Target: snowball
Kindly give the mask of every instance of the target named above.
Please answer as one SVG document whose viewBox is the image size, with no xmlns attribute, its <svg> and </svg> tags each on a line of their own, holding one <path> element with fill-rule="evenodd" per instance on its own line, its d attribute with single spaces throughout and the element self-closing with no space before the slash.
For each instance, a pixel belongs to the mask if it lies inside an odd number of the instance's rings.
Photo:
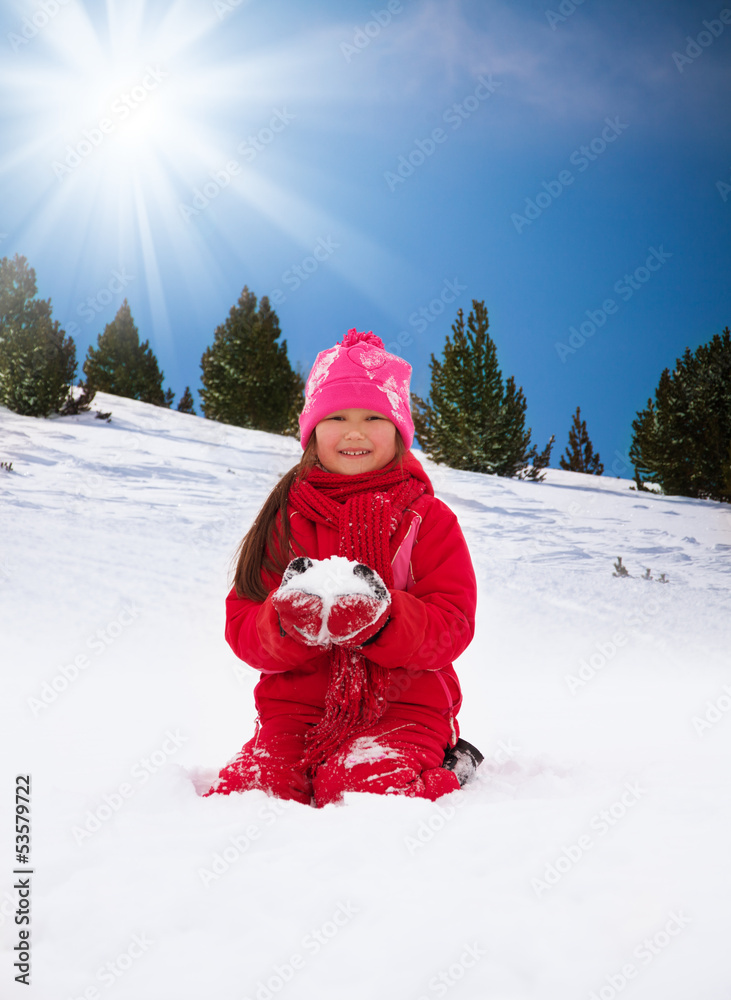
<svg viewBox="0 0 731 1000">
<path fill-rule="evenodd" d="M 373 596 L 373 592 L 364 578 L 354 575 L 353 570 L 357 563 L 340 556 L 333 556 L 323 560 L 314 560 L 311 566 L 303 573 L 292 576 L 288 582 L 282 586 L 282 592 L 298 591 L 320 597 L 329 610 L 333 598 L 352 594 Z"/>
<path fill-rule="evenodd" d="M 366 596 L 372 599 L 380 596 L 367 580 L 354 572 L 358 563 L 339 556 L 333 556 L 323 560 L 314 560 L 305 572 L 293 575 L 280 589 L 284 593 L 295 595 L 314 595 L 322 600 L 322 625 L 318 634 L 312 640 L 318 645 L 328 646 L 332 641 L 326 625 L 333 605 L 337 602 L 342 605 L 359 596 Z M 390 603 L 390 595 L 376 573 L 376 584 L 383 593 L 375 616 L 383 615 Z M 338 642 L 348 641 L 346 636 L 338 636 Z"/>
</svg>

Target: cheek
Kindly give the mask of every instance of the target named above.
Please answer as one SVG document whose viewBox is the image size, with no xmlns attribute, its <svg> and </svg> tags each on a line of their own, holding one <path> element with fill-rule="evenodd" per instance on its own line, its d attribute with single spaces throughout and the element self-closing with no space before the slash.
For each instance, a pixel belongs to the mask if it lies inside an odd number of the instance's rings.
<svg viewBox="0 0 731 1000">
<path fill-rule="evenodd" d="M 376 443 L 382 448 L 386 450 L 391 450 L 395 451 L 396 445 L 396 428 L 392 425 L 379 427 L 377 434 L 374 438 L 374 443 Z"/>
<path fill-rule="evenodd" d="M 339 435 L 336 428 L 331 425 L 324 425 L 315 428 L 315 443 L 316 449 L 325 449 L 332 448 L 339 438 Z"/>
</svg>

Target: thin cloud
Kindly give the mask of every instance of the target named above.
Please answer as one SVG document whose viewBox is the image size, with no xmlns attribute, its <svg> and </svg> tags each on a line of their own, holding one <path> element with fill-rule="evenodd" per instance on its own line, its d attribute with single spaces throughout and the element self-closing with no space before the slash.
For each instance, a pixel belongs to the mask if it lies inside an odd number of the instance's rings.
<svg viewBox="0 0 731 1000">
<path fill-rule="evenodd" d="M 729 83 L 719 39 L 715 53 L 711 47 L 692 69 L 699 72 L 682 80 L 671 53 L 687 44 L 685 36 L 702 28 L 702 11 L 684 6 L 641 11 L 630 5 L 620 5 L 585 18 L 582 6 L 553 30 L 547 18 L 498 3 L 480 9 L 461 0 L 428 0 L 394 19 L 371 46 L 378 61 L 380 92 L 388 89 L 393 102 L 419 98 L 447 105 L 480 76 L 492 74 L 510 105 L 535 110 L 540 116 L 568 124 L 594 121 L 614 112 L 632 116 L 634 120 L 663 126 L 680 112 L 699 111 L 702 117 L 719 111 L 711 96 Z M 366 62 L 364 53 L 361 82 L 373 77 L 373 61 Z"/>
</svg>

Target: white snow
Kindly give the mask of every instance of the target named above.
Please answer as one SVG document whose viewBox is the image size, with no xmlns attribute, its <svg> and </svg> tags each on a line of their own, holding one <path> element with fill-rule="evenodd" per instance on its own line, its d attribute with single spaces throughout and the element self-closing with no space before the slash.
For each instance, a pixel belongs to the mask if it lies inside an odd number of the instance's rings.
<svg viewBox="0 0 731 1000">
<path fill-rule="evenodd" d="M 363 578 L 354 574 L 353 569 L 357 563 L 340 556 L 332 556 L 325 559 L 313 559 L 311 564 L 304 572 L 292 576 L 282 587 L 283 591 L 292 590 L 319 596 L 325 602 L 335 597 L 350 595 L 365 595 L 372 596 L 373 591 Z"/>
<path fill-rule="evenodd" d="M 332 638 L 328 629 L 330 612 L 336 603 L 339 607 L 347 606 L 352 599 L 359 596 L 374 597 L 374 592 L 363 577 L 355 575 L 353 571 L 357 563 L 340 556 L 332 556 L 325 559 L 313 559 L 310 566 L 303 572 L 294 575 L 282 583 L 281 591 L 295 595 L 313 595 L 319 597 L 322 603 L 320 618 L 321 626 L 316 635 L 313 627 L 307 635 L 305 630 L 301 631 L 311 645 L 331 646 Z M 373 622 L 381 617 L 390 605 L 390 598 L 386 592 L 386 597 L 373 606 Z M 340 635 L 337 641 L 345 642 L 363 628 L 363 624 L 349 635 Z M 375 580 L 385 587 L 374 569 Z"/>
<path fill-rule="evenodd" d="M 399 755 L 397 751 L 383 746 L 375 739 L 371 737 L 360 737 L 352 742 L 344 761 L 345 769 L 351 769 L 361 764 L 389 759 L 398 759 Z"/>
<path fill-rule="evenodd" d="M 101 394 L 96 403 L 113 414 L 110 424 L 88 415 L 43 421 L 0 410 L 0 460 L 13 462 L 13 472 L 0 471 L 0 647 L 3 662 L 0 905 L 2 960 L 0 995 L 41 1000 L 272 1000 L 420 1000 L 567 1000 L 624 996 L 646 1000 L 729 1000 L 731 766 L 731 525 L 728 505 L 635 493 L 629 481 L 550 470 L 542 484 L 455 472 L 426 463 L 438 493 L 458 514 L 471 549 L 480 588 L 477 637 L 456 665 L 464 688 L 461 732 L 487 756 L 476 781 L 438 802 L 361 794 L 320 810 L 272 799 L 261 792 L 204 799 L 198 794 L 254 732 L 253 671 L 235 658 L 223 639 L 224 607 L 236 547 L 274 482 L 299 457 L 299 443 Z M 13 797 L 16 774 L 32 775 L 31 987 L 16 983 Z M 632 576 L 612 576 L 619 555 Z"/>
</svg>

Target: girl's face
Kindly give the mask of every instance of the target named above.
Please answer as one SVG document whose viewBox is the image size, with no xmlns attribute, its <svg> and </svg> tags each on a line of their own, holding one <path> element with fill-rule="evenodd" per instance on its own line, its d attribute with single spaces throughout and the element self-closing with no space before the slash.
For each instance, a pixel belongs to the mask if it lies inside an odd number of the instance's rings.
<svg viewBox="0 0 731 1000">
<path fill-rule="evenodd" d="M 395 459 L 397 426 L 381 414 L 372 410 L 349 408 L 335 411 L 316 425 L 315 432 L 317 455 L 320 462 L 328 471 L 338 474 L 359 474 L 379 470 Z"/>
</svg>

